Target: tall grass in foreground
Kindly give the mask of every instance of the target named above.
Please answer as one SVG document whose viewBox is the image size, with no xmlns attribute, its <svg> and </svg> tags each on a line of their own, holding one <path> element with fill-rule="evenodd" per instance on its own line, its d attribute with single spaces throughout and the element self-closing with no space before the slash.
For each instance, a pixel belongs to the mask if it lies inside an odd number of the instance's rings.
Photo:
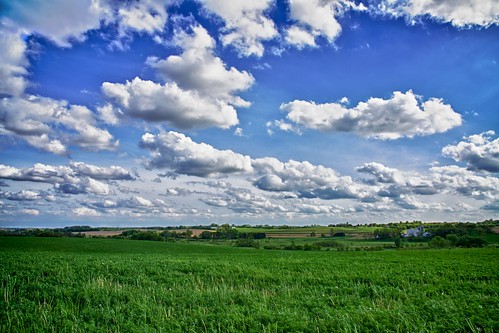
<svg viewBox="0 0 499 333">
<path fill-rule="evenodd" d="M 257 250 L 195 243 L 166 243 L 97 239 L 0 238 L 0 278 L 2 289 L 0 304 L 0 332 L 132 332 L 448 332 L 499 332 L 499 252 L 498 248 L 411 251 L 349 252 L 317 252 Z"/>
</svg>

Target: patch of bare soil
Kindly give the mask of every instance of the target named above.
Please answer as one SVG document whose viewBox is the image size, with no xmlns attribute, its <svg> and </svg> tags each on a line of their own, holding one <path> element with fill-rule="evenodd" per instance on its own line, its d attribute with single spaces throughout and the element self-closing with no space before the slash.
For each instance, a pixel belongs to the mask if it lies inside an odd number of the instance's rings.
<svg viewBox="0 0 499 333">
<path fill-rule="evenodd" d="M 171 230 L 169 231 L 180 233 L 187 232 L 185 231 L 190 230 L 192 232 L 192 236 L 199 236 L 202 232 L 206 231 L 211 232 L 215 232 L 214 230 L 198 229 L 180 229 L 176 230 Z"/>
</svg>

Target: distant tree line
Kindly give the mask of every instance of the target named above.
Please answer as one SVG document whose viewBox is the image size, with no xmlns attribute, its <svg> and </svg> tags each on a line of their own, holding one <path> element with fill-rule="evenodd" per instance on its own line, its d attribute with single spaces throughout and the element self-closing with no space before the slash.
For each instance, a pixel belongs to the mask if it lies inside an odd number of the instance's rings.
<svg viewBox="0 0 499 333">
<path fill-rule="evenodd" d="M 256 240 L 266 238 L 266 234 L 261 232 L 241 232 L 225 223 L 216 230 L 217 231 L 207 230 L 203 231 L 199 236 L 193 236 L 192 230 L 188 229 L 182 232 L 175 231 L 171 229 L 159 232 L 155 231 L 133 229 L 124 231 L 119 235 L 112 238 L 125 238 L 135 240 L 143 240 L 160 241 L 180 239 L 190 239 L 213 240 Z M 238 246 L 245 246 L 254 247 L 253 243 L 248 243 L 240 242 Z"/>
<path fill-rule="evenodd" d="M 262 232 L 241 232 L 231 226 L 227 224 L 223 224 L 218 230 L 214 231 L 204 231 L 199 235 L 199 239 L 214 240 L 223 240 L 246 239 L 254 239 L 252 240 L 262 239 L 266 238 L 266 234 Z"/>
<path fill-rule="evenodd" d="M 185 238 L 191 238 L 192 234 L 192 231 L 188 229 L 186 231 L 180 232 L 165 230 L 161 232 L 153 231 L 146 230 L 146 231 L 133 229 L 124 231 L 119 235 L 113 238 L 125 238 L 135 240 L 163 241 L 168 240 L 178 239 Z"/>
<path fill-rule="evenodd" d="M 80 238 L 84 238 L 86 234 L 82 234 L 81 232 L 94 230 L 97 230 L 93 228 L 88 226 L 74 226 L 70 227 L 48 229 L 27 228 L 5 229 L 0 229 L 0 236 L 20 236 L 43 237 L 63 237 Z"/>
</svg>

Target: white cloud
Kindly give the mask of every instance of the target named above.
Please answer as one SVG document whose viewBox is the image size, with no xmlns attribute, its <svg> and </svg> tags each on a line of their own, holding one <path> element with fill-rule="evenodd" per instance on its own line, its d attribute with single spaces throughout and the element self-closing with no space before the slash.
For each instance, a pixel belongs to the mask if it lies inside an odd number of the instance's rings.
<svg viewBox="0 0 499 333">
<path fill-rule="evenodd" d="M 406 1 L 386 0 L 379 5 L 378 10 L 384 13 L 388 13 L 395 16 L 406 16 L 410 18 L 420 18 L 428 16 L 438 21 L 449 22 L 458 27 L 464 27 L 472 25 L 487 26 L 494 24 L 499 24 L 499 2 L 495 0 L 410 0 Z"/>
<path fill-rule="evenodd" d="M 376 178 L 377 182 L 384 183 L 406 184 L 403 176 L 399 170 L 393 168 L 387 167 L 382 164 L 374 162 L 370 162 L 372 163 L 367 163 L 360 167 L 356 168 L 356 172 L 366 173 L 372 175 Z"/>
<path fill-rule="evenodd" d="M 315 39 L 314 35 L 306 30 L 296 26 L 293 26 L 287 30 L 286 35 L 286 42 L 295 46 L 299 49 L 301 49 L 307 46 L 316 47 Z"/>
<path fill-rule="evenodd" d="M 358 172 L 368 174 L 374 176 L 376 180 L 367 180 L 367 183 L 374 185 L 380 188 L 377 194 L 383 197 L 397 197 L 409 193 L 421 195 L 431 195 L 439 193 L 443 189 L 443 185 L 435 181 L 431 176 L 413 172 L 402 171 L 394 168 L 387 167 L 382 164 L 374 162 L 371 162 L 355 169 Z"/>
<path fill-rule="evenodd" d="M 174 83 L 158 84 L 151 81 L 143 80 L 136 78 L 131 81 L 128 81 L 124 84 L 104 82 L 102 86 L 103 93 L 109 98 L 113 100 L 130 116 L 154 122 L 168 122 L 175 127 L 183 129 L 194 128 L 201 128 L 213 126 L 224 128 L 228 128 L 238 124 L 237 112 L 234 107 L 221 100 L 214 100 L 200 95 L 195 91 L 183 90 Z"/>
<path fill-rule="evenodd" d="M 395 199 L 394 202 L 399 206 L 404 209 L 408 209 L 412 210 L 419 209 L 428 209 L 429 207 L 428 205 L 423 203 L 419 201 L 413 196 L 401 195 L 401 196 Z"/>
<path fill-rule="evenodd" d="M 75 145 L 90 150 L 114 150 L 118 144 L 118 140 L 113 142 L 113 136 L 106 130 L 98 128 L 93 114 L 87 107 L 76 105 L 69 105 L 65 100 L 56 100 L 49 98 L 29 95 L 23 98 L 14 97 L 10 98 L 4 98 L 0 100 L 0 124 L 1 134 L 13 136 L 24 140 L 29 144 L 39 149 L 56 154 L 67 154 L 67 145 Z M 61 127 L 77 133 L 71 134 L 67 131 L 63 131 Z"/>
<path fill-rule="evenodd" d="M 130 200 L 122 201 L 121 204 L 129 207 L 153 207 L 154 205 L 151 201 L 140 196 L 134 196 L 129 199 Z"/>
<path fill-rule="evenodd" d="M 15 33 L 3 28 L 0 21 L 0 94 L 5 94 L 18 96 L 22 94 L 27 84 L 26 76 L 29 72 L 25 69 L 28 65 L 28 61 L 25 55 L 26 45 L 20 33 Z"/>
<path fill-rule="evenodd" d="M 372 162 L 374 163 L 367 163 L 355 169 L 359 172 L 364 173 L 374 176 L 375 180 L 367 180 L 367 183 L 374 186 L 378 189 L 374 197 L 368 197 L 366 201 L 378 201 L 382 198 L 389 198 L 399 206 L 405 208 L 409 208 L 413 207 L 413 209 L 426 208 L 439 209 L 436 205 L 432 204 L 426 206 L 417 204 L 417 200 L 415 195 L 424 196 L 443 194 L 449 194 L 469 197 L 480 200 L 497 198 L 499 191 L 499 180 L 495 177 L 484 175 L 456 166 L 431 167 L 428 173 L 423 174 L 414 172 L 409 172 L 387 167 L 381 164 Z"/>
<path fill-rule="evenodd" d="M 274 0 L 255 0 L 251 1 L 243 0 L 233 0 L 229 1 L 221 0 L 202 0 L 200 1 L 208 11 L 213 13 L 222 18 L 225 23 L 224 34 L 220 37 L 224 45 L 233 45 L 241 55 L 246 56 L 254 55 L 260 57 L 264 54 L 264 47 L 261 41 L 271 40 L 279 35 L 272 20 L 268 18 L 265 14 L 273 4 Z"/>
<path fill-rule="evenodd" d="M 207 144 L 194 142 L 183 134 L 175 132 L 169 132 L 156 135 L 148 133 L 143 135 L 140 142 L 140 146 L 151 151 L 151 159 L 146 163 L 147 168 L 167 169 L 179 174 L 183 174 L 204 177 L 228 174 L 252 172 L 251 160 L 249 156 L 245 156 L 234 152 L 230 150 L 218 150 Z"/>
<path fill-rule="evenodd" d="M 158 74 L 166 81 L 173 81 L 182 89 L 195 91 L 202 95 L 223 100 L 230 104 L 237 106 L 249 106 L 249 103 L 234 95 L 234 93 L 247 90 L 253 85 L 254 79 L 252 75 L 245 71 L 240 71 L 233 67 L 228 69 L 224 62 L 218 57 L 214 56 L 215 42 L 204 28 L 200 26 L 192 27 L 193 33 L 180 32 L 176 34 L 174 40 L 175 44 L 181 47 L 183 51 L 181 55 L 173 55 L 164 60 L 159 60 L 154 57 L 148 58 L 147 63 L 152 67 L 158 70 Z"/>
<path fill-rule="evenodd" d="M 31 168 L 20 169 L 13 167 L 0 164 L 0 178 L 21 181 L 26 181 L 50 183 L 57 183 L 67 181 L 73 177 L 71 168 L 64 166 L 53 166 L 37 163 Z"/>
<path fill-rule="evenodd" d="M 69 128 L 78 132 L 78 135 L 76 135 L 71 139 L 71 143 L 88 150 L 98 151 L 99 150 L 114 150 L 118 145 L 120 141 L 113 141 L 113 137 L 107 130 L 96 127 L 96 121 L 92 112 L 86 106 L 70 105 L 66 112 L 59 115 L 61 124 Z"/>
<path fill-rule="evenodd" d="M 25 215 L 29 215 L 38 216 L 40 213 L 41 212 L 37 209 L 23 209 L 19 211 L 19 213 Z"/>
<path fill-rule="evenodd" d="M 166 191 L 165 195 L 168 196 L 185 196 L 190 195 L 194 192 L 192 190 L 185 188 L 181 188 L 177 187 L 175 188 L 168 188 Z"/>
<path fill-rule="evenodd" d="M 437 133 L 442 133 L 462 124 L 461 115 L 455 112 L 450 105 L 446 104 L 440 99 L 433 98 L 421 103 L 418 97 L 411 91 L 404 93 L 396 91 L 390 99 L 371 98 L 366 102 L 361 102 L 353 108 L 348 108 L 339 103 L 317 104 L 313 102 L 296 100 L 292 102 L 280 105 L 281 110 L 287 112 L 287 119 L 298 125 L 308 128 L 328 132 L 338 131 L 343 132 L 352 132 L 365 137 L 386 140 L 391 140 L 406 137 L 422 136 Z"/>
<path fill-rule="evenodd" d="M 108 199 L 104 199 L 100 201 L 93 201 L 85 200 L 82 204 L 89 209 L 96 210 L 99 214 L 103 213 L 115 215 L 132 216 L 139 216 L 170 214 L 174 214 L 176 211 L 168 206 L 165 201 L 158 199 L 150 200 L 141 196 L 137 195 L 127 198 L 129 199 L 120 199 L 116 201 Z"/>
<path fill-rule="evenodd" d="M 103 121 L 104 123 L 112 125 L 118 125 L 123 114 L 121 110 L 113 107 L 113 105 L 109 103 L 106 103 L 105 105 L 97 107 L 96 109 L 98 113 L 99 117 L 99 119 Z"/>
<path fill-rule="evenodd" d="M 74 209 L 73 208 L 72 213 L 76 216 L 100 216 L 101 214 L 97 211 L 93 209 L 85 207 L 79 207 Z"/>
<path fill-rule="evenodd" d="M 58 192 L 69 194 L 85 194 L 108 195 L 113 193 L 109 185 L 100 181 L 89 178 L 83 178 L 81 179 L 77 179 L 77 181 L 72 183 L 67 183 L 55 184 L 54 187 Z"/>
<path fill-rule="evenodd" d="M 330 43 L 334 41 L 340 34 L 342 29 L 336 17 L 343 15 L 344 11 L 350 9 L 358 11 L 364 11 L 368 9 L 362 4 L 357 5 L 353 1 L 339 0 L 289 0 L 290 10 L 290 17 L 295 23 L 286 32 L 286 42 L 299 48 L 300 49 L 306 46 L 316 47 L 315 39 L 318 37 L 323 37 Z"/>
<path fill-rule="evenodd" d="M 143 0 L 141 1 L 133 1 L 125 2 L 122 7 L 118 9 L 118 15 L 121 29 L 122 29 L 122 33 L 127 33 L 123 30 L 132 29 L 139 32 L 151 34 L 162 32 L 163 28 L 166 23 L 168 17 L 167 12 L 167 5 L 169 5 L 171 1 L 166 0 Z"/>
<path fill-rule="evenodd" d="M 13 167 L 0 164 L 0 178 L 18 181 L 27 181 L 53 184 L 55 189 L 59 192 L 69 194 L 82 194 L 89 193 L 101 195 L 108 195 L 114 192 L 106 181 L 113 180 L 132 180 L 134 179 L 129 172 L 119 166 L 103 167 L 99 167 L 79 162 L 73 162 L 68 166 L 54 166 L 38 163 L 29 168 L 20 169 Z"/>
<path fill-rule="evenodd" d="M 340 213 L 341 209 L 335 206 L 329 205 L 311 204 L 299 203 L 298 203 L 293 205 L 294 210 L 298 213 L 303 214 L 309 215 L 310 214 L 324 214 L 328 215 L 334 213 Z"/>
<path fill-rule="evenodd" d="M 284 120 L 276 120 L 273 122 L 267 122 L 266 125 L 268 134 L 271 135 L 273 134 L 272 127 L 276 127 L 283 131 L 288 132 L 292 132 L 296 134 L 301 135 L 302 133 L 301 129 L 297 126 L 295 126 L 292 124 Z"/>
<path fill-rule="evenodd" d="M 1 191 L 0 193 L 2 198 L 3 197 L 7 199 L 7 200 L 16 201 L 36 201 L 42 199 L 42 196 L 40 192 L 31 190 L 21 190 L 21 191 L 14 193 Z"/>
<path fill-rule="evenodd" d="M 473 135 L 463 138 L 467 141 L 462 141 L 455 145 L 449 145 L 443 148 L 442 151 L 443 155 L 453 158 L 456 162 L 466 162 L 470 170 L 482 170 L 496 173 L 499 172 L 499 138 L 492 140 L 495 133 L 494 131 L 489 131 L 477 135 Z"/>
<path fill-rule="evenodd" d="M 295 44 L 302 47 L 306 45 L 315 45 L 314 37 L 318 36 L 324 36 L 330 43 L 341 33 L 341 26 L 334 16 L 341 10 L 342 2 L 338 0 L 290 0 L 290 17 L 304 28 L 299 28 L 294 26 L 288 31 L 286 41 L 289 43 Z M 310 43 L 310 38 L 312 38 L 313 43 Z M 306 32 L 309 36 L 304 36 Z"/>
<path fill-rule="evenodd" d="M 243 131 L 243 129 L 239 127 L 234 131 L 234 135 L 241 137 L 244 136 Z"/>
<path fill-rule="evenodd" d="M 70 162 L 70 168 L 78 175 L 82 175 L 87 176 L 94 179 L 109 180 L 134 180 L 134 177 L 125 169 L 119 166 L 101 167 L 80 162 Z"/>
<path fill-rule="evenodd" d="M 38 34 L 47 37 L 57 45 L 63 47 L 71 47 L 71 40 L 81 41 L 85 40 L 85 33 L 90 30 L 99 28 L 102 20 L 108 20 L 112 12 L 107 1 L 103 0 L 85 0 L 73 1 L 63 0 L 41 1 L 33 1 L 13 0 L 6 5 L 8 16 L 2 18 L 3 23 L 16 28 L 27 34 Z"/>
<path fill-rule="evenodd" d="M 45 37 L 60 47 L 71 47 L 73 42 L 81 42 L 85 40 L 87 32 L 108 24 L 116 23 L 119 31 L 118 38 L 122 39 L 129 36 L 131 31 L 142 32 L 150 34 L 161 33 L 167 20 L 167 8 L 174 1 L 166 0 L 141 0 L 121 2 L 110 0 L 68 0 L 30 1 L 14 0 L 2 4 L 2 12 L 0 16 L 0 94 L 21 95 L 28 84 L 26 77 L 28 73 L 27 68 L 29 64 L 26 57 L 27 45 L 22 36 L 37 35 Z M 111 44 L 124 48 L 122 41 L 118 40 Z"/>
<path fill-rule="evenodd" d="M 430 169 L 432 178 L 437 182 L 458 193 L 462 195 L 472 197 L 479 200 L 486 199 L 497 199 L 499 192 L 499 180 L 498 178 L 486 175 L 481 175 L 472 171 L 456 166 L 445 166 L 441 167 L 433 167 Z"/>
<path fill-rule="evenodd" d="M 201 200 L 209 206 L 218 207 L 225 207 L 239 214 L 250 215 L 255 215 L 266 213 L 282 213 L 288 211 L 284 207 L 273 202 L 267 197 L 253 193 L 250 190 L 242 188 L 230 188 L 220 195 L 215 194 Z"/>
<path fill-rule="evenodd" d="M 267 191 L 287 191 L 295 193 L 300 197 L 307 198 L 319 198 L 328 200 L 332 199 L 351 198 L 360 198 L 368 195 L 369 191 L 367 187 L 354 181 L 348 176 L 340 176 L 335 170 L 319 165 L 314 165 L 307 161 L 301 162 L 291 160 L 288 162 L 282 162 L 274 158 L 267 157 L 252 160 L 252 164 L 258 177 L 253 180 L 253 184 L 260 189 Z"/>
</svg>

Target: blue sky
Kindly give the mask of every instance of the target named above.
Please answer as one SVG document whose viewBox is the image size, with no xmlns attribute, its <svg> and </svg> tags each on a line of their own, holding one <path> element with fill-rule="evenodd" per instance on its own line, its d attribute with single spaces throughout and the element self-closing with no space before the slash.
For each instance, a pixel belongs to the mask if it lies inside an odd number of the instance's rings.
<svg viewBox="0 0 499 333">
<path fill-rule="evenodd" d="M 497 217 L 499 186 L 498 100 L 499 96 L 499 4 L 494 0 L 381 0 L 375 1 L 319 0 L 197 1 L 149 0 L 23 1 L 0 1 L 0 226 L 129 225 L 179 225 L 221 223 L 276 224 L 383 223 L 403 220 L 444 221 L 475 221 Z"/>
</svg>

